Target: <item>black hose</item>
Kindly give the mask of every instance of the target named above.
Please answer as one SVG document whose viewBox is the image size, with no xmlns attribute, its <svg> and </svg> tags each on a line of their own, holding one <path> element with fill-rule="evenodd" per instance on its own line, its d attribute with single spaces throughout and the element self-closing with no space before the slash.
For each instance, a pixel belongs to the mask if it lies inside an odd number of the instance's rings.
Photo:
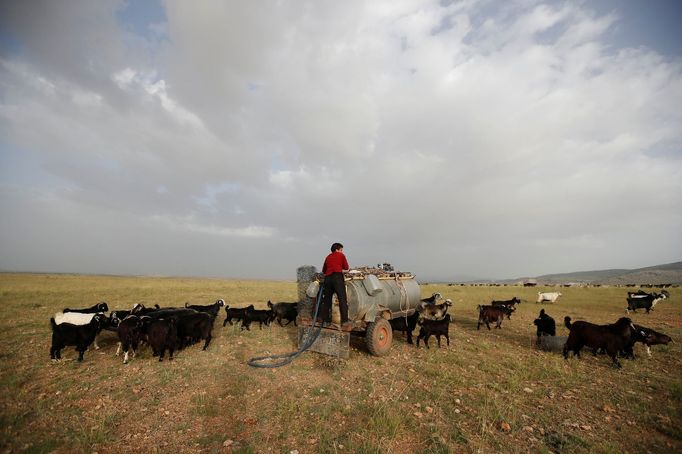
<svg viewBox="0 0 682 454">
<path fill-rule="evenodd" d="M 311 347 L 312 345 L 318 338 L 322 328 L 322 324 L 315 329 L 314 327 L 317 320 L 318 312 L 323 290 L 322 285 L 318 292 L 315 309 L 313 317 L 313 328 L 309 329 L 304 336 L 307 336 L 307 339 L 303 341 L 299 349 L 299 350 L 289 353 L 251 358 L 247 363 L 250 366 L 258 368 L 277 368 L 289 364 L 297 357 Z M 278 359 L 283 359 L 283 361 L 272 363 L 261 364 L 260 361 L 272 361 Z"/>
</svg>

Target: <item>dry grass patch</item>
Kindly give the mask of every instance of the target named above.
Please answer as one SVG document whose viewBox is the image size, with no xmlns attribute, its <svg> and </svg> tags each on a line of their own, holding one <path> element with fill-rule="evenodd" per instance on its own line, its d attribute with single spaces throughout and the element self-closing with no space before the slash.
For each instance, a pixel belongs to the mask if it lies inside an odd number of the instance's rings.
<svg viewBox="0 0 682 454">
<path fill-rule="evenodd" d="M 222 297 L 229 305 L 264 307 L 267 300 L 293 301 L 296 297 L 295 282 L 1 274 L 0 303 L 6 309 L 0 327 L 5 334 L 0 349 L 0 448 L 15 452 L 286 452 L 360 453 L 415 452 L 678 452 L 682 449 L 681 419 L 682 384 L 679 344 L 654 347 L 652 359 L 636 346 L 637 361 L 623 361 L 624 369 L 616 371 L 605 356 L 564 359 L 534 349 L 534 320 L 541 306 L 534 303 L 538 289 L 498 287 L 421 286 L 424 297 L 436 291 L 453 300 L 450 347 L 424 349 L 408 345 L 401 334 L 396 335 L 389 357 L 371 358 L 360 340 L 354 340 L 350 358 L 342 361 L 308 352 L 287 367 L 271 370 L 253 369 L 245 364 L 250 357 L 295 350 L 296 328 L 276 326 L 244 332 L 235 326 L 222 327 L 223 314 L 215 324 L 213 341 L 205 353 L 197 345 L 178 353 L 175 360 L 159 363 L 146 348 L 126 366 L 114 355 L 116 339 L 112 332 L 103 336 L 100 351 L 88 351 L 80 365 L 72 348 L 64 350 L 61 365 L 49 362 L 49 316 L 63 307 L 89 306 L 104 299 L 112 309 L 129 308 L 135 303 L 168 305 L 208 304 Z M 559 334 L 565 334 L 563 316 L 609 324 L 624 314 L 626 289 L 561 288 L 562 298 L 555 304 L 542 306 L 557 320 Z M 679 340 L 682 329 L 680 297 L 673 288 L 671 297 L 650 314 L 634 314 L 635 322 L 664 332 Z M 515 296 L 526 300 L 500 330 L 476 329 L 476 305 Z"/>
</svg>

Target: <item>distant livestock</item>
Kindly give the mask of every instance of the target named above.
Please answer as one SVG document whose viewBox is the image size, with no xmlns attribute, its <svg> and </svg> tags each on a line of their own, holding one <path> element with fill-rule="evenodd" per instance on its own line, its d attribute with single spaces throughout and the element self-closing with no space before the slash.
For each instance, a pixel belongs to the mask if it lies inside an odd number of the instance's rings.
<svg viewBox="0 0 682 454">
<path fill-rule="evenodd" d="M 538 292 L 538 297 L 536 303 L 542 303 L 546 301 L 552 303 L 556 302 L 558 298 L 563 295 L 559 292 L 549 292 L 541 293 L 543 292 Z"/>
</svg>

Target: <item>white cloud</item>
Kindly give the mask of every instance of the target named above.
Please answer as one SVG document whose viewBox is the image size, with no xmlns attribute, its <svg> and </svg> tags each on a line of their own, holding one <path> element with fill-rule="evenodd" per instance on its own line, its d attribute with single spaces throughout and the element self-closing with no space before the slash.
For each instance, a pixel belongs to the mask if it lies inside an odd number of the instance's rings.
<svg viewBox="0 0 682 454">
<path fill-rule="evenodd" d="M 3 162 L 20 161 L 28 182 L 47 175 L 60 184 L 49 192 L 80 219 L 109 213 L 131 225 L 155 226 L 155 246 L 190 237 L 207 245 L 223 241 L 239 251 L 238 240 L 263 241 L 270 252 L 303 261 L 310 252 L 292 252 L 291 243 L 323 255 L 331 241 L 340 240 L 355 254 L 350 260 L 393 260 L 422 275 L 442 277 L 458 273 L 506 277 L 585 268 L 624 266 L 624 246 L 632 255 L 662 262 L 679 259 L 682 197 L 681 152 L 682 61 L 644 48 L 614 48 L 604 37 L 619 21 L 618 14 L 598 15 L 585 3 L 510 2 L 502 8 L 488 8 L 485 1 L 447 4 L 417 1 L 201 4 L 170 0 L 164 4 L 168 23 L 155 26 L 165 38 L 135 36 L 115 18 L 120 5 L 83 3 L 78 11 L 60 3 L 36 14 L 27 5 L 14 5 L 4 22 L 22 45 L 21 50 L 0 58 L 0 149 Z M 45 222 L 38 234 L 61 240 L 38 203 L 30 210 L 14 203 L 16 225 L 5 224 L 1 232 L 8 240 L 23 235 L 25 224 L 39 218 Z M 265 276 L 290 275 L 289 270 L 252 266 Z M 224 249 L 212 257 L 208 245 L 202 258 L 216 265 L 224 256 Z M 0 265 L 10 267 L 27 250 L 17 250 Z M 101 226 L 101 237 L 117 237 L 112 227 Z M 153 257 L 149 248 L 142 244 L 138 253 Z M 261 256 L 247 253 L 239 259 L 254 261 Z M 102 261 L 117 250 L 101 250 Z M 6 201 L 17 197 L 17 191 L 8 191 Z M 155 272 L 152 258 L 144 265 Z"/>
</svg>

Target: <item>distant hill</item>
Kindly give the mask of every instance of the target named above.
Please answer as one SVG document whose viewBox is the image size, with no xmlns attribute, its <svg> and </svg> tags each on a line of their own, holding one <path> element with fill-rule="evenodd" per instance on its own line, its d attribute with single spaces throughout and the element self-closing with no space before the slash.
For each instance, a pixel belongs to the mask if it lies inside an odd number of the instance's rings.
<svg viewBox="0 0 682 454">
<path fill-rule="evenodd" d="M 572 282 L 578 282 L 594 284 L 620 285 L 633 284 L 682 284 L 682 262 L 676 262 L 672 263 L 636 269 L 613 269 L 542 275 L 535 278 L 539 284 L 554 284 Z M 523 280 L 522 277 L 517 280 Z"/>
</svg>

